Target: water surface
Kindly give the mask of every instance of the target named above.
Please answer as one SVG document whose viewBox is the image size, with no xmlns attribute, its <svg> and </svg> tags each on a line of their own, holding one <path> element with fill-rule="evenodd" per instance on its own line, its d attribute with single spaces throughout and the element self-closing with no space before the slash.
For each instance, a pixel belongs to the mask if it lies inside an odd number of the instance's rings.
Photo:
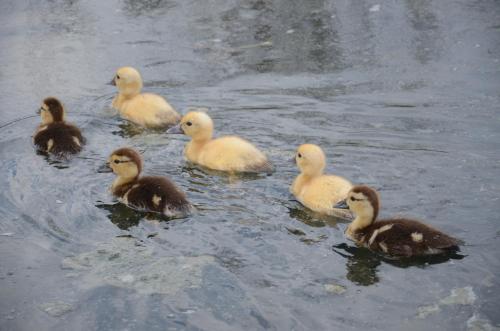
<svg viewBox="0 0 500 331">
<path fill-rule="evenodd" d="M 497 1 L 404 1 L 390 2 L 358 1 L 204 1 L 154 0 L 70 1 L 2 2 L 0 40 L 0 188 L 0 325 L 2 330 L 163 330 L 167 329 L 210 330 L 259 329 L 283 330 L 372 329 L 399 330 L 477 330 L 500 325 L 499 244 L 500 152 L 500 7 Z M 382 197 L 382 217 L 403 214 L 423 219 L 466 242 L 460 260 L 393 262 L 353 248 L 342 235 L 347 223 L 313 214 L 293 201 L 287 190 L 298 170 L 289 161 L 299 143 L 321 144 L 328 156 L 328 171 L 379 189 Z M 180 113 L 191 107 L 207 107 L 214 120 L 217 134 L 240 134 L 266 151 L 278 170 L 271 176 L 222 177 L 187 165 L 181 155 L 185 137 L 138 130 L 120 120 L 109 106 L 115 91 L 107 83 L 118 66 L 131 65 L 141 70 L 147 91 L 162 94 Z M 96 172 L 109 153 L 120 146 L 131 146 L 143 152 L 146 173 L 169 176 L 185 190 L 198 211 L 190 217 L 167 222 L 123 207 L 106 192 L 114 176 Z M 89 142 L 79 157 L 61 164 L 34 153 L 30 139 L 39 119 L 14 120 L 33 115 L 42 99 L 50 94 L 61 98 L 68 109 L 68 119 L 81 127 Z"/>
</svg>

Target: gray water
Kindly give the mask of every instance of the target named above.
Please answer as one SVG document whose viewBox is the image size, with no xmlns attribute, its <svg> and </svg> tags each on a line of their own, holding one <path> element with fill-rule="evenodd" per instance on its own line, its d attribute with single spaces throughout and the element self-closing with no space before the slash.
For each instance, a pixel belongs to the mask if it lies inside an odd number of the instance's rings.
<svg viewBox="0 0 500 331">
<path fill-rule="evenodd" d="M 203 1 L 157 0 L 24 1 L 0 1 L 0 125 L 0 147 L 0 330 L 233 330 L 237 329 L 304 330 L 491 330 L 500 325 L 499 243 L 500 183 L 500 2 L 491 0 L 322 1 L 252 0 Z M 328 156 L 328 171 L 381 190 L 383 216 L 406 215 L 422 219 L 466 242 L 459 257 L 397 263 L 354 248 L 343 236 L 347 223 L 313 214 L 293 200 L 287 190 L 298 170 L 289 160 L 297 146 L 305 142 L 321 145 Z M 216 135 L 238 134 L 252 141 L 268 154 L 277 170 L 272 176 L 226 177 L 187 166 L 181 153 L 187 138 L 137 130 L 123 122 L 109 106 L 116 90 L 106 84 L 119 66 L 131 65 L 141 70 L 147 91 L 162 94 L 181 113 L 192 107 L 207 107 L 216 124 Z M 143 152 L 146 174 L 167 175 L 185 190 L 198 211 L 188 218 L 168 221 L 133 211 L 117 203 L 106 191 L 114 176 L 96 172 L 110 152 L 120 146 L 131 146 Z M 35 154 L 30 138 L 39 120 L 32 116 L 44 97 L 51 95 L 61 98 L 68 110 L 68 119 L 81 127 L 89 142 L 79 157 L 63 163 Z"/>
</svg>

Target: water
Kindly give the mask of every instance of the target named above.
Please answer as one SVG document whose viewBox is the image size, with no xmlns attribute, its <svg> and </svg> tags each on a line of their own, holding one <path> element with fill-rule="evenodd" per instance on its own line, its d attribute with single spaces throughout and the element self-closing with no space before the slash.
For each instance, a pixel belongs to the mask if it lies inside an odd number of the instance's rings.
<svg viewBox="0 0 500 331">
<path fill-rule="evenodd" d="M 259 329 L 294 330 L 358 329 L 415 330 L 477 330 L 499 326 L 498 307 L 500 302 L 499 263 L 500 121 L 500 7 L 497 1 L 401 1 L 397 2 L 351 1 L 152 1 L 21 1 L 0 3 L 0 105 L 1 124 L 32 115 L 46 95 L 60 96 L 69 111 L 68 119 L 81 127 L 89 142 L 80 157 L 62 164 L 35 154 L 30 138 L 39 120 L 31 117 L 0 128 L 0 247 L 0 330 L 164 330 L 169 329 L 210 330 Z M 460 260 L 394 262 L 345 246 L 345 223 L 312 214 L 292 200 L 287 190 L 298 170 L 289 161 L 297 145 L 307 142 L 322 145 L 328 157 L 328 171 L 380 189 L 382 197 L 382 217 L 400 214 L 418 217 L 465 241 Z M 145 90 L 164 95 L 182 113 L 189 107 L 208 107 L 218 135 L 238 133 L 266 151 L 278 170 L 272 176 L 230 177 L 211 174 L 185 164 L 182 153 L 185 137 L 138 131 L 120 120 L 109 106 L 115 92 L 107 83 L 120 65 L 137 66 L 145 81 Z M 96 172 L 113 148 L 130 145 L 143 152 L 146 174 L 168 175 L 185 190 L 198 211 L 190 217 L 167 222 L 123 208 L 106 192 L 114 176 Z"/>
</svg>

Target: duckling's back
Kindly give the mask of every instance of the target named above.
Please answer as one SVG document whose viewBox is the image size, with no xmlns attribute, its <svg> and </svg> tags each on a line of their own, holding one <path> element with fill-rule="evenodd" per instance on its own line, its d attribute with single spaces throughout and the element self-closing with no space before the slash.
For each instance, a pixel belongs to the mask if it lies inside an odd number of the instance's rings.
<svg viewBox="0 0 500 331">
<path fill-rule="evenodd" d="M 143 93 L 125 101 L 119 108 L 120 114 L 126 119 L 142 126 L 154 128 L 158 128 L 170 126 L 175 124 L 180 120 L 180 116 L 164 98 L 158 95 L 149 93 Z"/>
<path fill-rule="evenodd" d="M 459 250 L 460 241 L 430 226 L 415 220 L 405 219 L 390 219 L 375 222 L 367 228 L 360 231 L 356 235 L 357 240 L 363 239 L 360 243 L 366 246 L 372 250 L 395 256 L 413 256 L 438 254 L 455 251 Z"/>
<path fill-rule="evenodd" d="M 265 155 L 249 142 L 236 136 L 227 136 L 212 140 L 203 147 L 197 158 L 197 163 L 208 167 L 215 170 L 245 172 L 262 172 L 269 173 L 273 171 L 272 165 L 267 159 Z"/>
<path fill-rule="evenodd" d="M 55 122 L 41 127 L 34 137 L 34 143 L 38 150 L 45 152 L 49 152 L 56 155 L 75 154 L 81 151 L 82 147 L 85 142 L 85 140 L 80 131 L 76 126 L 63 122 Z"/>
<path fill-rule="evenodd" d="M 175 184 L 166 178 L 153 176 L 144 176 L 137 180 L 125 194 L 128 203 L 137 208 L 162 213 L 168 216 L 183 215 L 190 212 L 189 211 L 191 207 L 184 192 L 177 188 Z"/>
<path fill-rule="evenodd" d="M 334 205 L 341 200 L 346 198 L 347 194 L 352 187 L 352 184 L 347 180 L 341 177 L 332 175 L 323 175 L 306 180 L 302 176 L 304 175 L 299 175 L 292 185 L 291 190 L 298 200 L 307 207 L 315 211 L 332 215 L 334 216 L 346 217 L 350 215 L 341 210 L 333 208 Z"/>
</svg>

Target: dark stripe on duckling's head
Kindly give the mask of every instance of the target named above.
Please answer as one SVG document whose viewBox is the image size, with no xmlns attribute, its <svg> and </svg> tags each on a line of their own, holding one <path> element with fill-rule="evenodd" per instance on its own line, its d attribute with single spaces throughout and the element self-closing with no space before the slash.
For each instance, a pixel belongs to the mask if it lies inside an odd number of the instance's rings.
<svg viewBox="0 0 500 331">
<path fill-rule="evenodd" d="M 351 190 L 351 192 L 356 193 L 360 193 L 364 195 L 368 200 L 372 206 L 373 208 L 373 220 L 376 220 L 377 218 L 380 207 L 379 200 L 377 192 L 373 189 L 367 186 L 363 185 L 357 185 L 359 186 L 354 186 Z"/>
<path fill-rule="evenodd" d="M 64 109 L 61 102 L 56 98 L 54 97 L 49 97 L 45 99 L 44 99 L 43 103 L 47 106 L 48 110 L 51 114 L 54 122 L 60 122 L 64 120 Z"/>
<path fill-rule="evenodd" d="M 135 164 L 136 164 L 138 171 L 139 175 L 142 171 L 142 159 L 139 153 L 134 150 L 130 148 L 122 148 L 115 150 L 112 154 L 112 155 L 121 156 L 127 157 L 129 159 Z"/>
</svg>

